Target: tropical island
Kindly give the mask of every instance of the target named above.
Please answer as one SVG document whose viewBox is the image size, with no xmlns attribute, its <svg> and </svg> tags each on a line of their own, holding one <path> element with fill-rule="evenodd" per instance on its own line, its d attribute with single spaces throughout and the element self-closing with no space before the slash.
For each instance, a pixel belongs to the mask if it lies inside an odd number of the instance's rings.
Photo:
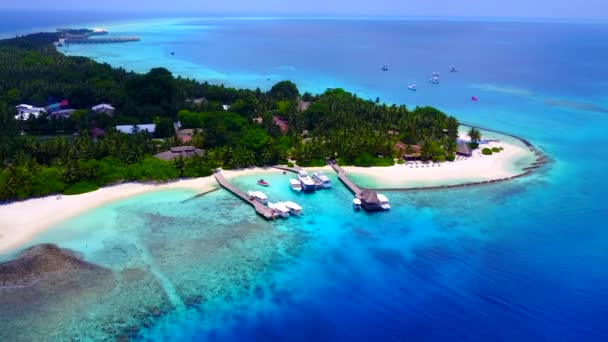
<svg viewBox="0 0 608 342">
<path fill-rule="evenodd" d="M 56 194 L 77 194 L 95 190 L 102 186 L 128 181 L 167 181 L 177 179 L 209 176 L 215 168 L 231 169 L 258 166 L 296 163 L 300 166 L 324 166 L 327 159 L 336 159 L 338 164 L 364 167 L 401 165 L 410 162 L 435 164 L 472 156 L 482 138 L 478 129 L 471 128 L 466 142 L 457 119 L 431 107 L 418 107 L 414 109 L 362 99 L 342 89 L 329 89 L 321 95 L 301 94 L 291 81 L 278 82 L 268 91 L 229 88 L 174 76 L 165 68 L 156 68 L 145 74 L 133 73 L 85 58 L 63 56 L 53 45 L 62 36 L 58 33 L 40 33 L 0 41 L 0 77 L 4 80 L 0 89 L 0 158 L 3 162 L 0 172 L 0 200 L 7 201 Z M 189 156 L 170 152 L 181 146 L 188 146 L 199 151 Z M 483 154 L 500 153 L 504 147 L 483 148 Z"/>
</svg>

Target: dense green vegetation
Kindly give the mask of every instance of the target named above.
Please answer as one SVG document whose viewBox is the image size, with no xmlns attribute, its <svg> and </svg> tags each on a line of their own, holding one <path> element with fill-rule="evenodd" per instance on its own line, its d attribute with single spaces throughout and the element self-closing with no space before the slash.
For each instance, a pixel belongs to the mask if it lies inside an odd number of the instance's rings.
<svg viewBox="0 0 608 342">
<path fill-rule="evenodd" d="M 493 153 L 492 149 L 488 148 L 483 148 L 482 150 L 482 154 L 485 155 L 491 155 Z"/>
<path fill-rule="evenodd" d="M 452 160 L 456 149 L 458 121 L 432 107 L 422 107 L 409 110 L 404 106 L 386 105 L 376 101 L 365 100 L 341 89 L 331 89 L 320 95 L 302 94 L 291 81 L 278 82 L 267 93 L 260 90 L 239 90 L 175 77 L 165 68 L 156 68 L 145 74 L 132 73 L 82 57 L 68 57 L 58 53 L 52 44 L 57 38 L 57 34 L 37 34 L 24 37 L 0 41 L 0 127 L 0 200 L 11 200 L 57 193 L 75 194 L 92 190 L 104 185 L 127 181 L 165 181 L 181 177 L 209 176 L 216 167 L 231 168 L 282 163 L 295 159 L 300 166 L 324 165 L 327 159 L 338 159 L 340 164 L 367 166 L 393 165 L 397 153 L 393 145 L 399 141 L 409 145 L 420 145 L 422 158 L 435 161 Z M 174 130 L 173 123 L 179 120 L 184 128 L 194 128 L 195 132 L 188 144 L 206 150 L 205 155 L 168 162 L 153 158 L 153 154 L 181 144 Z M 25 120 L 15 120 L 15 106 L 21 103 L 43 106 L 66 99 L 76 111 L 68 118 L 58 118 L 45 114 Z M 112 129 L 116 124 L 156 123 L 156 131 L 152 137 L 145 133 L 121 134 Z M 89 109 L 98 103 L 111 103 L 116 109 L 115 115 L 97 114 Z M 91 130 L 105 130 L 105 136 L 91 137 Z M 301 100 L 311 104 L 306 110 L 297 109 Z M 284 126 L 280 128 L 274 121 L 280 121 Z M 231 105 L 227 111 L 221 105 Z"/>
</svg>

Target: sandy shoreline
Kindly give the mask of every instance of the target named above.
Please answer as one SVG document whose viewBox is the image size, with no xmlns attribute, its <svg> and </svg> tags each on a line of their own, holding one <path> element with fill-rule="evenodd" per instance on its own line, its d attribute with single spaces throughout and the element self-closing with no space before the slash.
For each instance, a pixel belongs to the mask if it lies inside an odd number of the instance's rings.
<svg viewBox="0 0 608 342">
<path fill-rule="evenodd" d="M 95 191 L 83 194 L 70 196 L 63 195 L 60 200 L 55 196 L 42 197 L 8 204 L 0 205 L 0 254 L 13 249 L 25 243 L 38 234 L 60 222 L 97 207 L 119 200 L 150 192 L 173 189 L 186 189 L 201 193 L 219 187 L 213 176 L 200 178 L 180 180 L 175 182 L 156 184 L 126 183 L 102 188 Z M 231 170 L 222 172 L 227 178 L 266 171 L 260 168 L 252 168 L 244 170 Z"/>
<path fill-rule="evenodd" d="M 451 162 L 435 163 L 410 162 L 406 164 L 397 164 L 391 167 L 344 167 L 345 171 L 359 186 L 374 188 L 402 188 L 425 187 L 446 186 L 472 182 L 477 182 L 508 178 L 523 173 L 523 168 L 532 164 L 536 158 L 535 154 L 521 142 L 497 133 L 483 132 L 483 139 L 499 139 L 500 141 L 480 145 L 479 149 L 475 150 L 472 157 Z M 503 147 L 503 151 L 490 155 L 482 155 L 481 148 Z M 460 139 L 467 139 L 464 132 L 460 132 Z"/>
<path fill-rule="evenodd" d="M 535 154 L 519 140 L 497 133 L 483 132 L 483 139 L 500 139 L 500 141 L 482 145 L 470 158 L 438 164 L 432 163 L 425 164 L 419 163 L 397 164 L 391 167 L 344 167 L 347 173 L 360 187 L 379 188 L 396 188 L 427 187 L 451 185 L 480 181 L 487 181 L 511 177 L 523 173 L 522 169 L 535 161 Z M 0 254 L 13 249 L 25 243 L 38 234 L 58 223 L 92 209 L 115 201 L 154 191 L 173 189 L 186 189 L 201 193 L 219 187 L 213 176 L 201 178 L 182 180 L 169 183 L 155 184 L 128 183 L 102 188 L 96 191 L 79 195 L 58 197 L 50 196 L 13 203 L 0 206 Z M 276 171 L 276 169 L 260 168 L 223 171 L 224 176 L 229 179 L 238 176 Z M 480 154 L 483 147 L 504 147 L 503 151 L 488 156 Z M 330 166 L 319 168 L 311 168 L 310 170 L 322 170 L 328 173 L 334 173 Z M 460 137 L 466 139 L 464 130 Z"/>
</svg>

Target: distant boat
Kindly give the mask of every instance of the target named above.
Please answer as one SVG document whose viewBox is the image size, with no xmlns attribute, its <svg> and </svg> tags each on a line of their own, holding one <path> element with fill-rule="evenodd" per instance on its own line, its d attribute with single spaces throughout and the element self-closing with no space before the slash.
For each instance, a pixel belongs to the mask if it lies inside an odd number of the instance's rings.
<svg viewBox="0 0 608 342">
<path fill-rule="evenodd" d="M 472 96 L 471 99 L 473 101 L 478 101 L 478 98 L 474 96 Z"/>
<path fill-rule="evenodd" d="M 312 173 L 312 178 L 315 182 L 317 188 L 331 188 L 332 186 L 331 180 L 322 172 L 314 172 L 316 173 Z"/>
<path fill-rule="evenodd" d="M 439 77 L 440 75 L 440 73 L 438 72 L 433 72 L 432 75 L 434 77 Z"/>
<path fill-rule="evenodd" d="M 290 186 L 292 189 L 293 190 L 297 192 L 301 192 L 302 190 L 302 185 L 300 181 L 296 179 L 290 179 L 289 182 L 290 182 Z"/>
<path fill-rule="evenodd" d="M 381 70 L 384 71 L 388 71 L 388 66 L 385 64 L 383 65 Z"/>
<path fill-rule="evenodd" d="M 175 53 L 173 52 L 171 52 L 171 55 L 175 55 Z"/>
<path fill-rule="evenodd" d="M 413 91 L 416 91 L 417 90 L 417 86 L 414 84 L 410 85 L 409 84 L 408 89 L 409 89 Z"/>
<path fill-rule="evenodd" d="M 439 83 L 439 78 L 437 77 L 432 77 L 433 78 L 429 79 L 429 82 L 435 84 L 439 84 L 440 82 Z"/>
<path fill-rule="evenodd" d="M 381 194 L 377 194 L 380 206 L 383 210 L 389 210 L 391 207 L 388 199 L 385 195 Z"/>
<path fill-rule="evenodd" d="M 455 66 L 451 66 L 449 69 L 450 72 L 456 72 L 458 71 L 456 67 Z"/>
<path fill-rule="evenodd" d="M 257 181 L 257 184 L 260 185 L 265 186 L 269 186 L 269 183 L 266 181 L 262 179 L 261 179 Z"/>
</svg>

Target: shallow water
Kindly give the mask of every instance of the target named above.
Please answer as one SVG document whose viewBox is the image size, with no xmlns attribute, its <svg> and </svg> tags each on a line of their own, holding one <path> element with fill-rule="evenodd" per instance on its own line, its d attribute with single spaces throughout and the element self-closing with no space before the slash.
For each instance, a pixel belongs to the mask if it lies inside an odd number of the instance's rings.
<svg viewBox="0 0 608 342">
<path fill-rule="evenodd" d="M 505 183 L 451 190 L 388 193 L 393 209 L 382 213 L 354 213 L 350 206 L 352 195 L 331 175 L 335 188 L 310 194 L 293 194 L 280 170 L 233 180 L 241 189 L 258 188 L 254 181 L 262 176 L 272 184 L 266 191 L 272 199 L 291 199 L 304 206 L 305 216 L 265 223 L 250 207 L 222 190 L 191 200 L 192 192 L 174 191 L 149 194 L 100 208 L 60 224 L 33 242 L 53 242 L 80 252 L 88 261 L 110 268 L 117 276 L 112 288 L 124 289 L 128 296 L 109 297 L 113 290 L 101 286 L 71 299 L 88 298 L 89 305 L 76 311 L 66 302 L 50 302 L 46 308 L 59 310 L 50 323 L 34 313 L 26 317 L 30 336 L 43 336 L 52 324 L 59 333 L 95 338 L 113 336 L 125 330 L 150 340 L 271 340 L 403 339 L 522 340 L 604 340 L 608 339 L 608 245 L 606 191 L 608 117 L 602 109 L 608 107 L 607 25 L 539 23 L 401 22 L 240 20 L 205 20 L 157 24 L 137 23 L 114 32 L 140 35 L 145 39 L 135 45 L 70 47 L 70 53 L 87 55 L 131 69 L 137 61 L 150 60 L 182 75 L 222 81 L 234 85 L 259 86 L 283 78 L 291 78 L 308 91 L 343 86 L 369 96 L 413 104 L 432 104 L 458 117 L 464 122 L 513 133 L 528 139 L 550 156 L 553 162 L 531 176 Z M 432 70 L 442 72 L 442 84 L 434 88 L 424 82 Z M 135 314 L 143 303 L 160 308 L 161 315 Z M 13 332 L 16 322 L 10 320 L 1 322 L 5 334 Z M 413 94 L 402 89 L 415 81 L 423 88 Z M 452 63 L 462 69 L 458 74 L 443 72 Z M 388 73 L 378 71 L 384 62 L 390 64 Z M 119 323 L 119 317 L 132 317 L 129 322 Z M 481 99 L 473 104 L 472 94 Z"/>
</svg>

